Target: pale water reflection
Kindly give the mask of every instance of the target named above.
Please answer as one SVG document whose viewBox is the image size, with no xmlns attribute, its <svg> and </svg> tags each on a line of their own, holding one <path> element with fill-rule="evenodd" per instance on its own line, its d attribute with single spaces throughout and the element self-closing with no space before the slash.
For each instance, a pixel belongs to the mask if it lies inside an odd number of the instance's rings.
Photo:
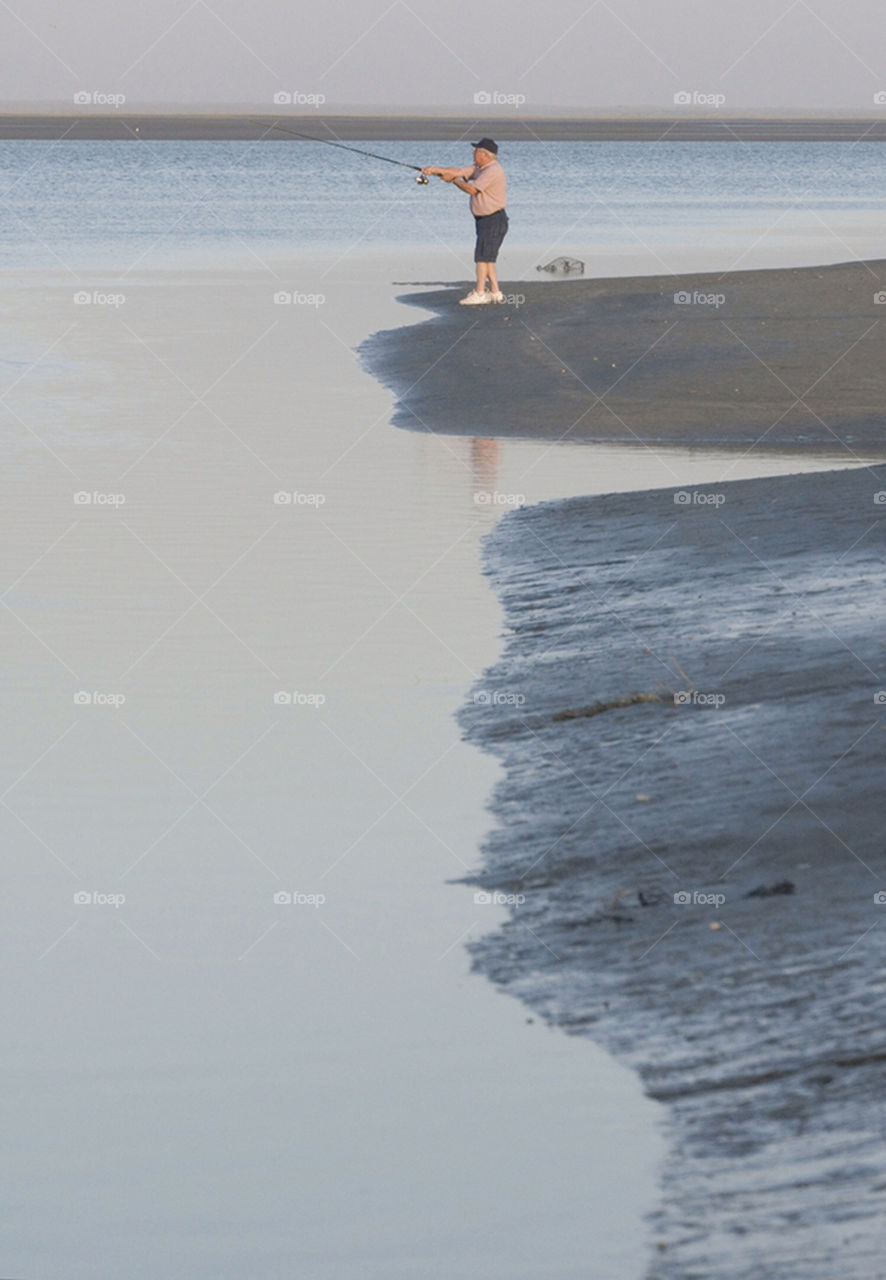
<svg viewBox="0 0 886 1280">
<path fill-rule="evenodd" d="M 10 881 L 0 909 L 7 967 L 9 1145 L 17 1155 L 5 1265 L 30 1276 L 265 1277 L 557 1280 L 642 1275 L 647 1254 L 642 1216 L 654 1206 L 660 1115 L 630 1075 L 594 1046 L 547 1030 L 469 971 L 463 942 L 494 925 L 501 910 L 448 883 L 475 866 L 496 767 L 461 740 L 453 716 L 473 680 L 498 653 L 500 609 L 480 571 L 481 535 L 516 502 L 821 466 L 821 460 L 727 455 L 427 436 L 390 428 L 390 398 L 357 364 L 351 348 L 373 328 L 416 320 L 379 281 L 327 281 L 323 309 L 276 306 L 266 277 L 210 272 L 130 278 L 125 310 L 71 317 L 70 289 L 56 281 L 6 291 L 11 331 L 28 352 L 54 347 L 51 368 L 34 370 L 10 391 L 4 473 L 7 666 L 2 825 Z M 285 278 L 317 284 L 302 261 Z"/>
</svg>

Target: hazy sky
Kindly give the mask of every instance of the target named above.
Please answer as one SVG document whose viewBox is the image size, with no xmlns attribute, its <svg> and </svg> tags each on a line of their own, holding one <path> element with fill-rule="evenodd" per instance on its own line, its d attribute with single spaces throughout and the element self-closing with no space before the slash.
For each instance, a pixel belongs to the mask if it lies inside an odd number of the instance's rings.
<svg viewBox="0 0 886 1280">
<path fill-rule="evenodd" d="M 595 109 L 620 106 L 673 109 L 675 94 L 720 95 L 716 104 L 726 110 L 846 109 L 866 113 L 886 108 L 886 28 L 882 0 L 567 0 L 419 0 L 324 0 L 323 4 L 273 0 L 0 0 L 1 97 L 5 102 L 73 106 L 75 94 L 124 94 L 127 111 L 178 103 L 210 107 L 227 104 L 274 112 L 274 94 L 296 94 L 296 106 L 313 110 L 315 100 L 327 111 L 359 104 L 367 108 L 446 107 L 460 114 L 475 114 L 477 92 L 503 96 L 498 109 L 528 113 L 546 108 Z"/>
</svg>

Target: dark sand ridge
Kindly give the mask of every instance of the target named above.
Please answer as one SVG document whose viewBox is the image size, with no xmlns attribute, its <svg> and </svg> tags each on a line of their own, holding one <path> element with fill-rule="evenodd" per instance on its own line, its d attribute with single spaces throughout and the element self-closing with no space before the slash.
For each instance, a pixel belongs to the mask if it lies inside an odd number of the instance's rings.
<svg viewBox="0 0 886 1280">
<path fill-rule="evenodd" d="M 886 1124 L 882 1103 L 886 1064 L 884 781 L 886 774 L 886 656 L 882 623 L 886 581 L 886 467 L 578 499 L 525 508 L 503 518 L 487 541 L 488 567 L 504 603 L 508 630 L 502 657 L 483 677 L 461 716 L 468 737 L 501 759 L 506 771 L 492 803 L 497 826 L 486 842 L 478 884 L 525 898 L 506 925 L 473 946 L 476 966 L 555 1025 L 596 1040 L 639 1071 L 649 1093 L 668 1106 L 672 1150 L 663 1176 L 661 1209 L 652 1226 L 649 1280 L 743 1280 L 748 1276 L 798 1280 L 867 1280 L 884 1275 L 881 1214 L 886 1183 Z"/>
<path fill-rule="evenodd" d="M 258 140 L 269 136 L 275 122 L 316 136 L 356 140 L 453 141 L 490 135 L 501 140 L 537 141 L 736 141 L 886 141 L 886 120 L 883 115 L 830 117 L 804 116 L 778 118 L 730 115 L 717 111 L 701 114 L 683 113 L 672 115 L 578 117 L 530 116 L 511 110 L 460 117 L 442 114 L 432 116 L 310 113 L 296 114 L 282 109 L 278 114 L 254 113 L 134 111 L 132 101 L 114 112 L 91 107 L 74 114 L 18 111 L 0 112 L 0 138 L 57 139 L 132 139 L 136 128 L 143 139 Z"/>
<path fill-rule="evenodd" d="M 375 374 L 399 396 L 395 421 L 400 426 L 471 435 L 526 435 L 544 439 L 646 441 L 688 444 L 839 448 L 841 443 L 861 453 L 884 448 L 886 340 L 886 261 L 805 268 L 608 279 L 533 280 L 501 285 L 520 305 L 462 308 L 456 304 L 464 290 L 451 288 L 406 295 L 405 300 L 438 312 L 433 319 L 408 328 L 376 334 L 360 348 Z"/>
</svg>

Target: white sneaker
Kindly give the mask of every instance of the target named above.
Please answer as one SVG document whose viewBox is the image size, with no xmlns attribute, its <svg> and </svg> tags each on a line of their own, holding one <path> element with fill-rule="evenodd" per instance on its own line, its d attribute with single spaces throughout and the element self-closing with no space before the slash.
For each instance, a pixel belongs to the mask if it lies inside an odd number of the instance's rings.
<svg viewBox="0 0 886 1280">
<path fill-rule="evenodd" d="M 504 303 L 505 299 L 503 292 L 499 291 L 490 293 L 489 300 L 493 303 Z"/>
<path fill-rule="evenodd" d="M 490 294 L 486 292 L 481 293 L 474 289 L 463 298 L 459 300 L 460 305 L 481 305 L 489 303 L 492 300 Z"/>
</svg>

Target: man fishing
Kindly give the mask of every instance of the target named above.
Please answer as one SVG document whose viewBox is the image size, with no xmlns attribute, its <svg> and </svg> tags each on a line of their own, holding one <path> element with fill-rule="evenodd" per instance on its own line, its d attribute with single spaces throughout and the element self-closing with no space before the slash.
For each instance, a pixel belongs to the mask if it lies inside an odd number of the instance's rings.
<svg viewBox="0 0 886 1280">
<path fill-rule="evenodd" d="M 485 137 L 473 145 L 474 165 L 461 168 L 444 168 L 429 166 L 422 170 L 422 174 L 439 176 L 445 182 L 452 183 L 470 196 L 470 209 L 475 218 L 476 242 L 474 257 L 476 268 L 476 287 L 459 301 L 461 305 L 478 305 L 504 302 L 504 296 L 500 290 L 496 270 L 497 255 L 508 229 L 508 220 L 506 210 L 506 178 L 504 170 L 497 158 L 498 146 L 492 138 Z"/>
</svg>

